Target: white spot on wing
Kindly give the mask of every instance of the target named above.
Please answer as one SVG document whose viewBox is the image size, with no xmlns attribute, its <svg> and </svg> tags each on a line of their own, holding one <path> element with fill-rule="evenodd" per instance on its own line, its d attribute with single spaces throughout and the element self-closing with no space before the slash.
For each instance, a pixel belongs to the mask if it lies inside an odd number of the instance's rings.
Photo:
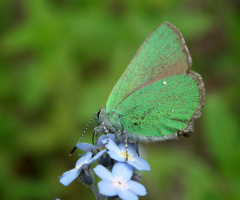
<svg viewBox="0 0 240 200">
<path fill-rule="evenodd" d="M 163 85 L 166 85 L 168 83 L 165 81 L 164 80 Z"/>
</svg>

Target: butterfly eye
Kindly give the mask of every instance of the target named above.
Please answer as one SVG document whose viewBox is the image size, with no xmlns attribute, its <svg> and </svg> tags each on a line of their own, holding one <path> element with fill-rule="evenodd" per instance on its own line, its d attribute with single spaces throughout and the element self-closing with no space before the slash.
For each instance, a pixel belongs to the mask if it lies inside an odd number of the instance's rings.
<svg viewBox="0 0 240 200">
<path fill-rule="evenodd" d="M 99 119 L 101 111 L 102 110 L 99 110 L 96 115 L 96 118 Z"/>
<path fill-rule="evenodd" d="M 100 116 L 101 110 L 100 110 L 96 112 L 95 115 L 95 119 L 98 124 L 100 124 L 100 118 L 99 120 Z"/>
</svg>

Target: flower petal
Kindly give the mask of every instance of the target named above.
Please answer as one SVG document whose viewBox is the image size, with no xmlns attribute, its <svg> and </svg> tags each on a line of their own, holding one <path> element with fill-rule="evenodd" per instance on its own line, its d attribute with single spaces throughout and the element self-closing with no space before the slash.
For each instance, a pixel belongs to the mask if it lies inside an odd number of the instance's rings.
<svg viewBox="0 0 240 200">
<path fill-rule="evenodd" d="M 129 180 L 127 183 L 128 187 L 129 185 L 129 190 L 140 196 L 143 196 L 147 194 L 145 187 L 141 184 L 135 181 Z"/>
<path fill-rule="evenodd" d="M 128 150 L 129 154 L 133 155 L 137 155 L 137 147 L 135 143 L 128 143 Z"/>
<path fill-rule="evenodd" d="M 107 139 L 106 139 L 102 141 L 105 145 L 108 150 L 113 151 L 117 151 L 115 152 L 119 151 L 120 151 L 120 150 L 116 143 L 115 143 L 110 137 L 108 142 L 107 144 Z"/>
<path fill-rule="evenodd" d="M 111 158 L 117 161 L 122 161 L 123 163 L 126 159 L 127 158 L 123 157 L 118 153 L 114 151 L 109 151 L 107 152 Z"/>
<path fill-rule="evenodd" d="M 143 170 L 150 171 L 150 166 L 148 162 L 144 159 L 138 156 L 133 156 L 131 160 L 130 160 L 127 162 L 138 170 Z"/>
<path fill-rule="evenodd" d="M 103 145 L 102 139 L 103 140 L 107 139 L 107 135 L 102 135 L 98 140 L 97 144 L 97 148 L 101 148 L 106 146 Z M 108 137 L 112 139 L 114 141 L 115 141 L 115 137 L 114 134 L 108 134 Z"/>
<path fill-rule="evenodd" d="M 131 155 L 137 155 L 136 144 L 130 143 L 128 143 L 128 154 Z M 119 149 L 122 151 L 126 152 L 125 143 L 126 142 L 121 142 L 119 145 Z"/>
<path fill-rule="evenodd" d="M 66 172 L 61 176 L 59 181 L 61 181 L 59 182 L 66 186 L 68 186 L 73 180 L 77 178 L 80 173 L 80 170 L 77 170 L 73 169 L 71 170 L 70 170 Z"/>
<path fill-rule="evenodd" d="M 136 169 L 142 171 L 143 169 L 133 161 L 128 161 L 127 163 L 132 166 Z"/>
<path fill-rule="evenodd" d="M 125 146 L 125 142 L 120 142 L 119 145 L 119 149 L 122 151 L 126 151 Z"/>
<path fill-rule="evenodd" d="M 121 199 L 126 200 L 138 200 L 138 196 L 134 193 L 128 190 L 118 190 L 118 195 Z"/>
<path fill-rule="evenodd" d="M 90 160 L 88 164 L 90 164 L 97 160 L 97 159 L 103 155 L 106 151 L 106 149 L 103 150 L 99 152 Z"/>
<path fill-rule="evenodd" d="M 79 143 L 81 144 L 77 144 L 76 147 L 81 150 L 87 152 L 96 151 L 97 149 L 97 147 L 93 145 L 86 143 Z"/>
<path fill-rule="evenodd" d="M 115 135 L 113 134 L 108 134 L 109 138 L 111 138 L 114 142 L 115 140 Z"/>
<path fill-rule="evenodd" d="M 96 166 L 93 170 L 96 174 L 98 176 L 103 180 L 110 181 L 111 181 L 113 177 L 113 174 L 106 169 L 106 168 L 101 165 Z"/>
<path fill-rule="evenodd" d="M 87 152 L 86 154 L 79 159 L 76 163 L 75 167 L 83 166 L 82 165 L 83 163 L 87 163 L 87 161 L 89 161 L 92 157 L 92 153 L 91 152 Z"/>
<path fill-rule="evenodd" d="M 116 177 L 120 177 L 124 180 L 130 180 L 132 176 L 133 172 L 133 167 L 126 163 L 122 162 L 118 162 L 113 166 L 112 173 L 112 174 L 116 176 Z"/>
<path fill-rule="evenodd" d="M 113 196 L 117 195 L 117 189 L 114 187 L 113 186 L 111 183 L 112 182 L 107 181 L 103 180 L 105 181 L 100 181 L 98 184 L 99 192 L 104 195 L 109 196 Z"/>
</svg>

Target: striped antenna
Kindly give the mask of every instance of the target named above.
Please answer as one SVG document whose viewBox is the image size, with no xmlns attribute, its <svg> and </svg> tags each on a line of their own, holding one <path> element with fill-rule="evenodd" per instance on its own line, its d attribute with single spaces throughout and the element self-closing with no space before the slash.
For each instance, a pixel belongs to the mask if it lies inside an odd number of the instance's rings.
<svg viewBox="0 0 240 200">
<path fill-rule="evenodd" d="M 80 143 L 84 136 L 89 126 L 94 118 L 101 110 L 99 109 L 98 111 L 94 113 L 94 114 L 89 121 L 86 126 L 86 127 L 81 136 L 77 143 L 71 151 L 70 154 L 71 157 L 72 155 L 75 151 L 77 149 L 76 145 Z"/>
</svg>

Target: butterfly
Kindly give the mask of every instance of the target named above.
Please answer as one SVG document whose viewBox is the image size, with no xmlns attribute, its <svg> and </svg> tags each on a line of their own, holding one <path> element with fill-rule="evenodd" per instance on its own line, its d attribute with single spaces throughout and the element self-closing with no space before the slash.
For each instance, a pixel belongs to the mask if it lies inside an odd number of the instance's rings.
<svg viewBox="0 0 240 200">
<path fill-rule="evenodd" d="M 94 130 L 96 134 L 101 133 L 114 133 L 117 139 L 122 141 L 135 143 L 142 142 L 150 142 L 167 140 L 176 138 L 182 135 L 188 137 L 193 130 L 194 120 L 200 116 L 202 107 L 204 106 L 205 92 L 203 80 L 199 74 L 191 70 L 192 64 L 192 60 L 189 52 L 181 33 L 170 23 L 164 22 L 150 34 L 141 46 L 125 71 L 117 82 L 109 96 L 105 107 L 98 111 L 94 115 L 98 123 Z M 82 136 L 85 134 L 86 128 Z"/>
<path fill-rule="evenodd" d="M 141 46 L 125 71 L 117 82 L 109 96 L 105 107 L 100 110 L 97 114 L 97 120 L 99 125 L 93 130 L 98 133 L 103 133 L 110 132 L 115 134 L 119 140 L 126 138 L 130 142 L 149 142 L 166 140 L 176 138 L 181 135 L 189 135 L 193 130 L 194 119 L 199 117 L 204 104 L 205 92 L 203 80 L 199 74 L 191 70 L 192 64 L 192 60 L 189 52 L 181 33 L 174 26 L 167 22 L 164 22 L 152 32 Z"/>
</svg>

